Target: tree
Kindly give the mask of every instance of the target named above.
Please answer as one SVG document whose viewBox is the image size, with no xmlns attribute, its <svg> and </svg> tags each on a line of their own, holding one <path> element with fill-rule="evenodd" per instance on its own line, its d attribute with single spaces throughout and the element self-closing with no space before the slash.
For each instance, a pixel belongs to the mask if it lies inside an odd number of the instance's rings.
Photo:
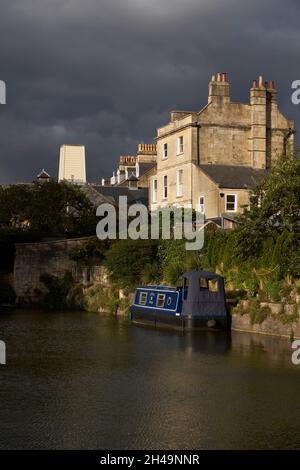
<svg viewBox="0 0 300 470">
<path fill-rule="evenodd" d="M 284 232 L 291 235 L 298 248 L 299 246 L 300 224 L 300 159 L 296 155 L 291 157 L 282 157 L 278 161 L 259 185 L 255 188 L 250 197 L 250 209 L 239 217 L 239 225 L 236 233 L 237 237 L 237 250 L 239 255 L 245 259 L 249 257 L 261 254 L 265 240 L 269 237 L 275 238 Z"/>
<path fill-rule="evenodd" d="M 79 187 L 65 182 L 58 183 L 52 180 L 42 183 L 36 182 L 30 185 L 14 185 L 0 188 L 0 224 L 2 228 L 13 228 L 17 227 L 26 230 L 48 234 L 75 236 L 94 234 L 97 222 L 94 207 Z"/>
<path fill-rule="evenodd" d="M 153 265 L 157 258 L 158 240 L 144 240 L 140 239 L 136 240 L 126 239 L 128 240 L 119 240 L 113 243 L 110 248 L 106 253 L 105 259 L 105 263 L 110 273 L 111 280 L 123 288 L 132 288 L 143 281 L 145 270 L 148 271 L 150 265 Z"/>
</svg>

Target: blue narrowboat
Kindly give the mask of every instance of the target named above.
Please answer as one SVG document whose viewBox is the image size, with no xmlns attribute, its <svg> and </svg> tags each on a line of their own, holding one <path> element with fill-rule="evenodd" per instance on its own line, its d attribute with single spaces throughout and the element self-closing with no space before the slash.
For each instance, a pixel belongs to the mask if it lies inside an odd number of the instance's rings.
<svg viewBox="0 0 300 470">
<path fill-rule="evenodd" d="M 230 316 L 226 302 L 224 283 L 224 278 L 216 273 L 201 271 L 193 271 L 183 274 L 183 285 L 180 287 L 170 287 L 159 285 L 140 286 L 136 288 L 134 301 L 130 308 L 130 317 L 133 322 L 157 326 L 165 326 L 176 327 L 189 330 L 194 329 L 226 329 L 230 328 Z"/>
</svg>

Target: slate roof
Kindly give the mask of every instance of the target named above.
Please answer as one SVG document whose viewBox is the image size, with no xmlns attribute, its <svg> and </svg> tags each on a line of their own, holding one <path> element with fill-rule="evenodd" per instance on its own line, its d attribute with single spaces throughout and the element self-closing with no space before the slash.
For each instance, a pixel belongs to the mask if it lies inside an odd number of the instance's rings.
<svg viewBox="0 0 300 470">
<path fill-rule="evenodd" d="M 261 169 L 254 169 L 250 167 L 240 166 L 223 165 L 207 164 L 200 164 L 201 170 L 221 188 L 239 189 L 248 188 L 252 188 L 256 186 L 267 174 L 269 170 Z"/>
<path fill-rule="evenodd" d="M 131 204 L 138 203 L 143 204 L 147 206 L 148 204 L 148 188 L 131 189 L 125 186 L 104 186 L 98 185 L 93 187 L 96 191 L 110 201 L 113 205 L 118 205 L 119 201 L 119 196 L 127 196 L 128 205 L 133 205 Z"/>
<path fill-rule="evenodd" d="M 92 203 L 96 207 L 103 203 L 111 203 L 111 200 L 100 193 L 96 190 L 94 186 L 88 185 L 84 185 L 80 187 L 81 191 L 85 194 Z"/>
</svg>

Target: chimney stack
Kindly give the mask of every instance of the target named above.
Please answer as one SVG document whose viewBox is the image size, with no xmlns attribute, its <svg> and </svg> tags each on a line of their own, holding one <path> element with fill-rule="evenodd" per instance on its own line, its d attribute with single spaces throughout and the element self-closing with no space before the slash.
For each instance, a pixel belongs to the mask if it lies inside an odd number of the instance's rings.
<svg viewBox="0 0 300 470">
<path fill-rule="evenodd" d="M 266 156 L 267 150 L 267 136 L 266 132 L 267 128 L 267 122 L 266 118 L 267 112 L 267 84 L 265 83 L 262 75 L 260 75 L 257 83 L 257 80 L 253 80 L 252 86 L 250 90 L 251 120 L 251 137 L 249 141 L 249 148 L 252 158 L 252 167 L 258 169 L 263 169 L 267 167 L 267 160 Z"/>
<path fill-rule="evenodd" d="M 209 84 L 209 88 L 208 103 L 213 103 L 221 106 L 222 105 L 230 102 L 229 85 L 226 71 L 221 73 L 219 71 L 217 74 L 217 81 L 213 74 Z"/>
</svg>

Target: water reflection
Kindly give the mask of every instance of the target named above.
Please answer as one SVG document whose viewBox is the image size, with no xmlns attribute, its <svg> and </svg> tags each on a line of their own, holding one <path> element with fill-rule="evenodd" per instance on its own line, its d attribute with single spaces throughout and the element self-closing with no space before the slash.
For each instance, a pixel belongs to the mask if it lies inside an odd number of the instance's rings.
<svg viewBox="0 0 300 470">
<path fill-rule="evenodd" d="M 290 345 L 289 340 L 245 333 L 208 332 L 184 333 L 137 327 L 118 319 L 79 312 L 57 313 L 20 311 L 0 316 L 0 338 L 6 341 L 8 353 L 8 365 L 0 370 L 0 423 L 1 431 L 0 448 L 199 448 L 277 448 L 300 447 L 300 425 L 295 418 L 300 412 L 299 396 L 300 390 L 300 369 L 292 365 L 290 359 Z"/>
</svg>

